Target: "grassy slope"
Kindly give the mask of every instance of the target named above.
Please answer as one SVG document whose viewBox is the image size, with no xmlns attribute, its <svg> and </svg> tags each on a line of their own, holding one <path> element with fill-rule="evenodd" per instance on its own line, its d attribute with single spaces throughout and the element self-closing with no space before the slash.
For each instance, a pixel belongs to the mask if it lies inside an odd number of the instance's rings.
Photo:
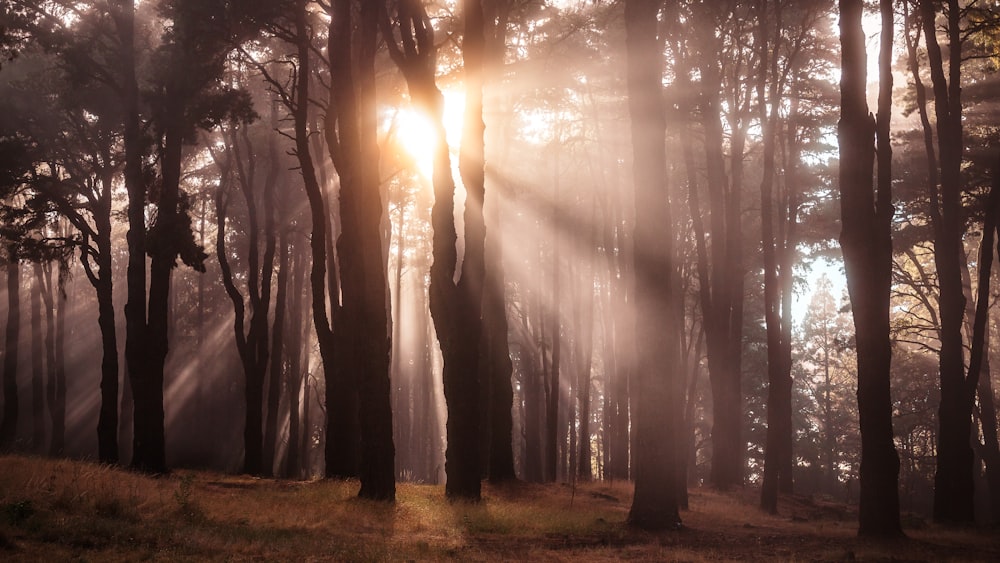
<svg viewBox="0 0 1000 563">
<path fill-rule="evenodd" d="M 324 481 L 298 482 L 263 480 L 205 472 L 179 471 L 167 477 L 152 478 L 89 463 L 8 456 L 0 459 L 0 560 L 229 560 L 233 559 L 370 561 L 389 560 L 493 560 L 614 561 L 623 559 L 696 561 L 737 559 L 786 560 L 902 559 L 907 560 L 1000 560 L 1000 535 L 985 531 L 958 531 L 925 526 L 908 531 L 910 540 L 886 543 L 857 540 L 854 515 L 841 506 L 817 503 L 804 499 L 784 499 L 780 517 L 766 516 L 756 509 L 752 493 L 724 494 L 703 490 L 692 492 L 692 510 L 683 514 L 686 530 L 656 534 L 632 532 L 623 525 L 631 495 L 628 485 L 543 486 L 526 484 L 486 488 L 484 504 L 450 504 L 443 499 L 443 487 L 400 484 L 395 507 L 355 499 L 357 483 Z"/>
</svg>

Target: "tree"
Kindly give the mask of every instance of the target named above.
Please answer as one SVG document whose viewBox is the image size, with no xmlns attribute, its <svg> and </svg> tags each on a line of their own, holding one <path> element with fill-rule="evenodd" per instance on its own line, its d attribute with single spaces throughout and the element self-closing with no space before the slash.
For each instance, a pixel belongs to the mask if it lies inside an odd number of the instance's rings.
<svg viewBox="0 0 1000 563">
<path fill-rule="evenodd" d="M 901 535 L 898 492 L 899 459 L 893 441 L 889 370 L 891 363 L 889 336 L 889 292 L 891 281 L 891 225 L 893 212 L 887 163 L 889 99 L 885 95 L 891 89 L 889 59 L 891 53 L 892 25 L 891 1 L 883 0 L 883 30 L 880 54 L 880 91 L 878 120 L 873 123 L 866 103 L 866 52 L 861 22 L 863 9 L 861 0 L 840 0 L 840 33 L 842 50 L 841 117 L 838 129 L 840 153 L 841 241 L 856 333 L 858 372 L 858 398 L 862 443 L 860 524 L 859 535 L 889 537 Z M 872 174 L 876 150 L 872 145 L 878 131 L 879 182 L 873 191 Z"/>
<path fill-rule="evenodd" d="M 661 101 L 663 62 L 657 30 L 660 2 L 649 0 L 628 0 L 625 5 L 626 42 L 629 109 L 631 122 L 635 181 L 635 255 L 637 363 L 634 380 L 635 392 L 635 492 L 628 519 L 631 526 L 647 529 L 674 529 L 680 526 L 676 483 L 678 478 L 676 459 L 681 450 L 680 430 L 682 411 L 680 386 L 683 370 L 676 371 L 678 357 L 678 294 L 673 249 L 674 239 L 663 156 L 665 152 L 665 114 Z"/>
<path fill-rule="evenodd" d="M 461 269 L 458 269 L 457 234 L 454 216 L 455 185 L 443 120 L 443 96 L 435 81 L 436 48 L 430 19 L 420 2 L 402 0 L 396 5 L 395 18 L 400 34 L 400 44 L 386 24 L 382 36 L 387 36 L 390 55 L 405 77 L 413 101 L 432 120 L 434 161 L 433 182 L 435 197 L 432 213 L 433 241 L 433 261 L 430 271 L 430 309 L 444 359 L 443 378 L 447 406 L 446 495 L 453 499 L 479 500 L 481 494 L 479 448 L 479 349 L 483 295 L 485 225 L 482 206 L 484 194 L 482 99 L 482 78 L 484 23 L 481 3 L 472 1 L 464 3 L 465 33 L 463 52 L 471 81 L 466 111 L 460 171 L 468 194 L 464 218 L 464 252 Z"/>
<path fill-rule="evenodd" d="M 269 139 L 269 171 L 258 188 L 256 173 L 254 146 L 246 130 L 248 123 L 233 123 L 223 134 L 225 141 L 225 159 L 213 155 L 220 167 L 220 184 L 216 200 L 216 212 L 218 231 L 216 248 L 224 285 L 234 307 L 234 333 L 245 376 L 246 413 L 244 427 L 244 472 L 252 475 L 273 474 L 273 458 L 264 458 L 263 412 L 264 384 L 272 350 L 269 335 L 268 314 L 270 307 L 276 243 L 275 211 L 276 203 L 274 195 L 279 169 L 275 139 Z M 242 194 L 248 217 L 247 234 L 247 299 L 237 288 L 226 250 L 226 229 L 228 192 L 235 183 Z M 250 318 L 248 331 L 245 321 L 245 302 L 249 302 Z M 279 320 L 276 315 L 274 330 L 279 331 Z M 271 378 L 275 381 L 278 375 L 272 368 Z M 261 233 L 265 239 L 263 250 L 260 244 Z"/>
<path fill-rule="evenodd" d="M 934 519 L 939 522 L 970 523 L 974 520 L 973 452 L 970 443 L 971 416 L 978 373 L 965 374 L 962 328 L 966 302 L 961 280 L 964 222 L 961 208 L 963 141 L 961 86 L 962 46 L 961 14 L 958 0 L 949 0 L 944 3 L 949 41 L 947 79 L 945 75 L 942 51 L 937 39 L 936 4 L 926 0 L 920 0 L 919 7 L 933 88 L 938 150 L 938 168 L 929 179 L 932 224 L 935 238 L 934 255 L 940 292 L 939 311 L 941 326 L 940 372 L 941 398 L 939 413 L 939 436 L 935 482 Z"/>
<path fill-rule="evenodd" d="M 340 325 L 335 330 L 345 332 L 356 373 L 349 376 L 358 385 L 361 449 L 360 465 L 361 498 L 395 501 L 394 461 L 395 453 L 392 432 L 390 373 L 390 322 L 387 310 L 387 271 L 383 252 L 382 207 L 378 166 L 379 156 L 375 99 L 375 57 L 381 8 L 373 2 L 362 2 L 358 20 L 352 18 L 353 1 L 338 0 L 333 3 L 328 52 L 332 53 L 330 95 L 325 134 L 328 150 L 340 177 L 340 204 L 341 234 L 337 242 L 343 303 Z"/>
</svg>

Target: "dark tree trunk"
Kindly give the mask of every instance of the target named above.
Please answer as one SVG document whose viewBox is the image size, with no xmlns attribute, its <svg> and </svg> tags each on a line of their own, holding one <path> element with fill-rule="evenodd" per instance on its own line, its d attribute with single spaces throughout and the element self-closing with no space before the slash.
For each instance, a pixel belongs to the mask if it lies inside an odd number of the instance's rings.
<svg viewBox="0 0 1000 563">
<path fill-rule="evenodd" d="M 983 438 L 982 457 L 986 465 L 986 474 L 989 491 L 991 520 L 994 525 L 1000 524 L 1000 440 L 998 440 L 998 430 L 996 406 L 994 399 L 991 372 L 987 355 L 984 359 L 984 368 L 981 373 L 978 388 L 978 392 Z M 990 335 L 988 331 L 984 350 L 988 350 Z M 997 186 L 998 175 L 994 177 L 994 190 L 1000 190 Z"/>
<path fill-rule="evenodd" d="M 346 376 L 357 385 L 361 443 L 360 472 L 361 488 L 359 496 L 376 500 L 395 501 L 394 448 L 392 434 L 389 319 L 387 313 L 386 265 L 383 257 L 382 206 L 379 185 L 374 63 L 380 8 L 373 3 L 362 3 L 359 20 L 354 20 L 350 0 L 338 0 L 334 4 L 329 36 L 330 53 L 337 53 L 331 60 L 330 104 L 337 111 L 328 113 L 326 133 L 327 146 L 340 177 L 340 204 L 341 234 L 337 242 L 343 303 L 336 330 L 347 338 L 350 370 Z"/>
<path fill-rule="evenodd" d="M 310 272 L 311 310 L 326 379 L 326 409 L 327 413 L 325 455 L 327 477 L 348 478 L 357 476 L 358 464 L 357 431 L 351 421 L 356 420 L 355 411 L 336 401 L 351 398 L 353 386 L 344 385 L 343 368 L 326 307 L 327 261 L 327 237 L 332 235 L 328 233 L 327 208 L 310 149 L 308 127 L 312 65 L 311 54 L 311 29 L 308 24 L 306 0 L 297 0 L 295 11 L 295 25 L 298 66 L 296 96 L 289 104 L 294 117 L 295 139 L 295 154 L 298 160 L 309 205 L 311 225 L 310 246 L 312 261 Z M 331 296 L 336 309 L 337 296 Z M 338 56 L 346 56 L 337 49 Z"/>
<path fill-rule="evenodd" d="M 304 326 L 302 312 L 305 272 L 304 253 L 296 246 L 291 268 L 289 284 L 291 295 L 288 319 L 289 342 L 285 352 L 288 359 L 287 381 L 286 385 L 289 415 L 288 447 L 284 475 L 293 478 L 308 477 L 308 445 L 310 438 L 308 381 L 302 372 L 303 340 Z M 287 239 L 281 242 L 284 251 L 288 244 Z M 300 392 L 304 396 L 301 404 L 299 399 Z M 300 408 L 304 412 L 300 418 Z M 283 239 L 287 237 L 285 232 Z"/>
<path fill-rule="evenodd" d="M 435 196 L 432 212 L 433 242 L 433 260 L 430 271 L 430 308 L 444 360 L 443 379 L 447 407 L 446 494 L 451 499 L 479 500 L 481 492 L 479 450 L 479 349 L 483 295 L 485 227 L 483 217 L 484 182 L 482 100 L 482 76 L 484 33 L 483 11 L 480 2 L 465 2 L 464 7 L 465 32 L 462 51 L 465 63 L 466 85 L 465 127 L 459 166 L 468 196 L 465 209 L 465 250 L 458 282 L 454 280 L 458 264 L 454 215 L 455 184 L 451 171 L 451 161 L 443 124 L 443 96 L 436 84 L 436 50 L 431 22 L 422 5 L 412 0 L 401 0 L 395 8 L 403 45 L 397 44 L 387 24 L 382 34 L 388 39 L 390 54 L 406 79 L 411 97 L 429 116 L 433 129 L 434 172 L 432 180 Z"/>
<path fill-rule="evenodd" d="M 67 299 L 65 288 L 69 273 L 68 264 L 64 258 L 59 260 L 56 286 L 52 287 L 53 293 L 52 297 L 54 308 L 54 327 L 52 359 L 53 363 L 50 373 L 49 389 L 47 393 L 51 428 L 51 437 L 49 449 L 49 455 L 55 457 L 62 456 L 65 448 L 66 390 L 65 351 L 65 326 Z"/>
<path fill-rule="evenodd" d="M 30 303 L 31 353 L 32 424 L 32 449 L 36 452 L 42 452 L 45 444 L 46 423 L 45 416 L 44 366 L 45 362 L 43 347 L 42 321 L 41 314 L 42 288 L 44 283 L 41 263 L 34 263 L 33 268 L 34 278 L 31 286 Z"/>
<path fill-rule="evenodd" d="M 128 194 L 128 214 L 129 229 L 127 235 L 128 249 L 126 321 L 126 360 L 133 401 L 133 437 L 132 466 L 138 469 L 156 472 L 166 471 L 165 460 L 157 449 L 155 430 L 158 413 L 149 411 L 151 402 L 155 404 L 155 390 L 150 397 L 150 388 L 155 387 L 150 336 L 147 324 L 146 293 L 146 235 L 145 214 L 146 188 L 142 165 L 143 153 L 140 127 L 134 39 L 134 0 L 122 0 L 116 3 L 116 26 L 122 49 L 123 105 L 124 119 L 125 183 Z M 159 412 L 159 425 L 162 426 L 162 412 Z"/>
<path fill-rule="evenodd" d="M 293 448 L 297 450 L 298 438 L 298 397 L 300 388 L 291 386 L 290 378 L 283 373 L 285 352 L 284 348 L 288 285 L 289 281 L 288 237 L 286 228 L 282 228 L 277 242 L 278 250 L 278 269 L 273 328 L 270 356 L 269 379 L 267 398 L 267 416 L 265 425 L 264 454 L 265 472 L 269 475 L 273 475 L 277 460 L 276 453 L 279 436 L 278 426 L 281 391 L 283 381 L 287 383 L 286 388 L 290 409 L 292 405 L 291 395 L 295 395 L 295 413 L 290 412 L 290 418 L 294 416 L 295 428 L 289 423 L 288 447 L 289 457 Z M 282 224 L 287 224 L 287 217 L 282 213 Z M 275 206 L 284 209 L 279 202 L 274 201 Z M 272 157 L 278 157 L 273 151 Z"/>
<path fill-rule="evenodd" d="M 166 473 L 164 410 L 163 392 L 166 359 L 169 352 L 171 276 L 176 263 L 177 250 L 173 238 L 181 220 L 179 210 L 183 131 L 183 108 L 180 93 L 168 88 L 166 112 L 168 116 L 160 165 L 162 178 L 155 221 L 150 230 L 150 239 L 157 243 L 150 246 L 151 256 L 147 327 L 148 335 L 147 373 L 141 378 L 132 379 L 135 400 L 133 466 L 141 470 L 156 473 Z"/>
<path fill-rule="evenodd" d="M 961 279 L 963 248 L 964 221 L 961 206 L 963 142 L 961 92 L 962 43 L 960 25 L 960 8 L 957 0 L 949 0 L 944 3 L 947 8 L 949 45 L 948 78 L 944 74 L 942 52 L 937 40 L 935 2 L 921 0 L 920 9 L 934 94 L 940 173 L 940 204 L 936 185 L 931 188 L 932 219 L 935 235 L 935 263 L 940 287 L 939 316 L 941 320 L 940 375 L 941 393 L 934 503 L 934 518 L 937 522 L 959 524 L 972 523 L 974 519 L 973 451 L 970 444 L 972 410 L 976 381 L 966 378 L 962 330 L 965 302 Z"/>
<path fill-rule="evenodd" d="M 767 0 L 762 0 L 759 5 L 761 59 L 757 89 L 764 138 L 763 161 L 763 176 L 761 184 L 761 216 L 764 271 L 764 296 L 768 369 L 767 427 L 764 474 L 761 492 L 761 508 L 773 514 L 777 513 L 778 489 L 790 492 L 792 480 L 792 383 L 785 351 L 791 344 L 785 340 L 786 329 L 783 325 L 781 284 L 774 230 L 775 218 L 775 201 L 774 194 L 776 139 L 778 123 L 779 90 L 778 57 L 780 34 L 776 34 L 773 46 L 765 23 L 769 20 Z M 774 8 L 774 18 L 780 18 L 780 8 Z M 775 28 L 780 30 L 780 19 L 775 22 Z"/>
<path fill-rule="evenodd" d="M 44 306 L 45 320 L 45 335 L 44 339 L 45 357 L 44 398 L 42 412 L 48 407 L 50 425 L 52 421 L 52 408 L 55 404 L 56 388 L 56 309 L 52 276 L 52 264 L 49 262 L 45 264 L 35 264 L 36 281 L 40 284 L 42 301 Z"/>
<path fill-rule="evenodd" d="M 506 291 L 501 230 L 501 195 L 495 188 L 484 211 L 487 224 L 487 232 L 494 232 L 485 241 L 485 258 L 487 262 L 484 285 L 483 322 L 486 366 L 481 370 L 486 376 L 484 387 L 488 389 L 489 402 L 487 407 L 489 424 L 489 438 L 487 472 L 490 481 L 495 483 L 516 479 L 513 449 L 513 425 L 512 412 L 514 396 L 512 381 L 513 366 L 510 355 L 506 309 Z M 484 86 L 489 87 L 500 79 L 503 69 L 507 22 L 509 7 L 494 0 L 483 0 L 486 35 L 483 59 Z M 494 143 L 502 142 L 503 134 L 495 123 L 490 139 Z"/>
<path fill-rule="evenodd" d="M 17 433 L 17 426 L 19 411 L 18 385 L 17 380 L 19 334 L 20 330 L 20 265 L 16 247 L 9 244 L 7 258 L 7 290 L 8 302 L 7 323 L 5 337 L 3 372 L 4 404 L 3 417 L 0 423 L 0 451 L 9 451 L 14 445 Z"/>
<path fill-rule="evenodd" d="M 678 350 L 677 287 L 673 248 L 674 236 L 669 203 L 665 165 L 665 118 L 662 100 L 662 51 L 657 35 L 657 15 L 661 2 L 646 0 L 627 0 L 625 7 L 628 99 L 632 129 L 635 183 L 635 254 L 637 363 L 634 380 L 635 388 L 635 492 L 628 520 L 631 526 L 648 529 L 674 529 L 680 526 L 676 485 L 677 457 L 680 448 L 679 434 L 682 414 L 680 377 L 675 373 Z"/>
<path fill-rule="evenodd" d="M 702 302 L 712 399 L 712 430 L 710 483 L 717 488 L 724 489 L 743 484 L 746 444 L 742 437 L 743 413 L 741 359 L 743 294 L 741 176 L 739 169 L 742 165 L 742 141 L 746 129 L 734 130 L 731 162 L 734 166 L 731 180 L 727 179 L 724 151 L 724 136 L 721 119 L 723 90 L 720 47 L 713 33 L 705 33 L 701 36 L 701 116 L 705 136 L 708 200 L 710 215 L 706 252 L 710 251 L 708 276 L 700 278 L 701 292 L 707 292 Z M 709 7 L 703 24 L 713 27 L 717 25 L 713 7 Z"/>
<path fill-rule="evenodd" d="M 118 439 L 119 410 L 119 366 L 117 332 L 113 294 L 111 204 L 112 186 L 112 178 L 105 178 L 102 182 L 103 189 L 95 215 L 95 222 L 97 227 L 98 271 L 95 281 L 98 304 L 98 321 L 101 333 L 102 349 L 101 404 L 97 428 L 99 461 L 108 464 L 115 464 L 119 462 Z"/>
<path fill-rule="evenodd" d="M 977 295 L 972 334 L 968 380 L 973 387 L 967 400 L 972 404 L 977 386 L 981 391 L 980 380 L 983 374 L 989 377 L 988 372 L 984 374 L 983 366 L 988 360 L 988 326 L 990 302 L 990 286 L 998 222 L 1000 222 L 1000 175 L 1000 163 L 997 164 L 994 179 L 984 212 L 983 231 L 979 254 Z M 982 400 L 984 394 L 980 393 L 981 401 L 980 416 L 982 420 L 983 435 L 987 445 L 983 457 L 989 465 L 996 462 L 995 451 L 997 447 L 996 424 L 996 416 L 992 403 L 992 396 L 986 401 Z M 993 488 L 997 477 L 989 473 L 997 469 L 988 467 L 988 476 L 992 500 L 996 500 L 996 492 Z M 994 520 L 997 514 L 992 514 Z M 974 469 L 978 472 L 978 466 Z"/>
<path fill-rule="evenodd" d="M 888 163 L 888 101 L 884 97 L 888 65 L 880 65 L 882 71 L 878 122 L 880 163 L 878 189 L 873 191 L 872 180 L 875 152 L 873 145 L 877 127 L 869 115 L 866 99 L 866 69 L 865 38 L 862 28 L 862 2 L 858 0 L 840 0 L 840 33 L 842 50 L 841 117 L 839 126 L 841 213 L 842 226 L 841 241 L 856 332 L 858 373 L 858 397 L 862 443 L 860 519 L 859 535 L 892 537 L 901 535 L 898 492 L 899 459 L 893 442 L 890 388 L 889 295 L 891 280 L 891 231 L 892 209 Z M 884 42 L 879 63 L 888 56 Z M 882 35 L 885 41 L 891 41 L 891 33 Z"/>
</svg>

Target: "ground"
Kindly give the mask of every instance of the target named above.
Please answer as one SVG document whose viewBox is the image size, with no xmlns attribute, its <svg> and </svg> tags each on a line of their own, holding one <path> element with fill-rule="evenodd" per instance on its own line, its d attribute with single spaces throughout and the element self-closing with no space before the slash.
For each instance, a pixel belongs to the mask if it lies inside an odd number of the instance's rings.
<svg viewBox="0 0 1000 563">
<path fill-rule="evenodd" d="M 783 497 L 778 517 L 764 514 L 756 506 L 756 494 L 750 489 L 727 493 L 693 489 L 690 510 L 683 512 L 684 530 L 659 533 L 636 532 L 624 526 L 632 491 L 628 483 L 561 485 L 512 484 L 499 487 L 485 486 L 482 504 L 448 503 L 442 486 L 399 484 L 396 505 L 358 500 L 356 482 L 323 480 L 300 482 L 260 479 L 199 471 L 178 470 L 167 476 L 150 477 L 87 462 L 8 456 L 0 458 L 0 561 L 234 560 L 343 561 L 411 561 L 434 560 L 487 561 L 593 561 L 842 560 L 1000 561 L 1000 535 L 994 530 L 955 530 L 930 525 L 917 518 L 906 518 L 908 539 L 885 542 L 857 539 L 856 515 L 851 507 L 800 497 Z"/>
</svg>

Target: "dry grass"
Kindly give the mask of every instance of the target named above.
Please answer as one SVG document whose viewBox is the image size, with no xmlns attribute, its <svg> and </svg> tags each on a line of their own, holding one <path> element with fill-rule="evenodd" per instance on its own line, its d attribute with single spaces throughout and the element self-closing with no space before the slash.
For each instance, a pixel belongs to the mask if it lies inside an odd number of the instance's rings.
<svg viewBox="0 0 1000 563">
<path fill-rule="evenodd" d="M 328 481 L 296 482 L 264 480 L 206 472 L 179 471 L 167 477 L 152 478 L 90 463 L 9 456 L 0 459 L 0 561 L 101 560 L 221 560 L 358 561 L 439 560 L 646 561 L 787 560 L 922 560 L 939 561 L 1000 560 L 1000 537 L 987 531 L 952 530 L 929 526 L 908 530 L 910 539 L 896 542 L 869 542 L 856 537 L 855 515 L 844 506 L 795 497 L 783 499 L 780 516 L 768 516 L 756 509 L 753 491 L 727 494 L 706 490 L 693 491 L 683 531 L 654 534 L 631 531 L 623 525 L 632 493 L 628 484 L 549 485 L 516 484 L 485 488 L 483 504 L 445 502 L 442 487 L 400 484 L 396 506 L 357 500 L 357 483 Z"/>
</svg>

